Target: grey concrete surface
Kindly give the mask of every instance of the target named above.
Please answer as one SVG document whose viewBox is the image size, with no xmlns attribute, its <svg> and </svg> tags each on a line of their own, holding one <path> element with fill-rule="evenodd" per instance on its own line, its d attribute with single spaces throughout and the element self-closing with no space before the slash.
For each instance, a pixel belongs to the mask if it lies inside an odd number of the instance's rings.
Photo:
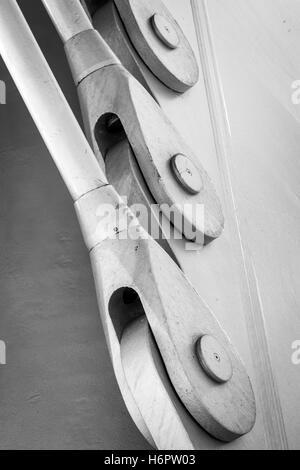
<svg viewBox="0 0 300 470">
<path fill-rule="evenodd" d="M 7 365 L 0 367 L 0 449 L 147 449 L 148 446 L 133 424 L 122 401 L 113 373 L 100 321 L 89 260 L 69 195 L 4 65 L 0 60 L 0 80 L 5 80 L 7 87 L 7 104 L 0 106 L 0 337 L 7 344 Z M 77 116 L 80 117 L 77 99 L 61 44 L 40 2 L 35 0 L 21 0 L 19 3 L 52 68 Z"/>
</svg>

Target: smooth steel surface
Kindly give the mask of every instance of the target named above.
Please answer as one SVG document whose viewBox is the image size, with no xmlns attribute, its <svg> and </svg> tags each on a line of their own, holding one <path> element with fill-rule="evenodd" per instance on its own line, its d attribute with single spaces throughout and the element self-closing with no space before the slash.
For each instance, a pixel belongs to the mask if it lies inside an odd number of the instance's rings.
<svg viewBox="0 0 300 470">
<path fill-rule="evenodd" d="M 155 14 L 152 18 L 152 24 L 154 31 L 159 39 L 168 47 L 172 49 L 176 49 L 179 45 L 180 42 L 179 37 L 174 27 L 167 18 L 159 14 Z"/>
<path fill-rule="evenodd" d="M 0 52 L 33 118 L 74 200 L 78 199 L 88 192 L 107 184 L 106 178 L 99 165 L 52 72 L 49 67 L 15 0 L 0 0 Z"/>
<path fill-rule="evenodd" d="M 173 170 L 175 176 L 180 185 L 188 192 L 192 194 L 199 194 L 203 186 L 203 182 L 199 171 L 191 159 L 186 156 L 182 154 L 178 154 L 172 158 L 171 163 Z"/>
<path fill-rule="evenodd" d="M 76 35 L 82 32 L 93 28 L 93 27 L 84 9 L 78 1 L 74 0 L 68 0 L 68 3 L 64 0 L 42 0 L 54 24 L 57 25 L 57 31 L 64 43 Z"/>
<path fill-rule="evenodd" d="M 233 369 L 231 361 L 226 351 L 220 344 L 217 339 L 209 335 L 205 335 L 199 339 L 196 346 L 196 350 L 199 361 L 202 367 L 207 374 L 215 381 L 221 383 L 225 383 L 229 381 L 232 377 L 233 373 Z"/>
</svg>

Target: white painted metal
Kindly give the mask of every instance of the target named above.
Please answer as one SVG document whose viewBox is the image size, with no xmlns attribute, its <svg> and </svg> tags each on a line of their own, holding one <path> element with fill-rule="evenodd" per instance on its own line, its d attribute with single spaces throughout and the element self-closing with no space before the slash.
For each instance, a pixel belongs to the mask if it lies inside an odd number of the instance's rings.
<svg viewBox="0 0 300 470">
<path fill-rule="evenodd" d="M 170 218 L 169 206 L 175 214 L 172 220 L 177 230 L 190 240 L 196 240 L 197 244 L 203 245 L 203 236 L 210 238 L 218 238 L 223 231 L 224 219 L 220 201 L 207 173 L 191 150 L 178 131 L 165 116 L 162 110 L 132 75 L 123 66 L 115 67 L 119 61 L 97 31 L 89 30 L 70 39 L 65 46 L 68 59 L 78 91 L 86 132 L 95 153 L 99 158 L 99 163 L 103 165 L 103 156 L 107 151 L 104 143 L 106 139 L 97 139 L 101 118 L 108 113 L 116 114 L 120 120 L 140 166 L 144 177 L 154 198 L 168 218 Z M 193 175 L 180 176 L 180 183 L 171 168 L 170 162 L 172 157 L 182 153 L 190 158 Z M 60 9 L 55 0 L 45 0 L 52 13 L 52 18 L 56 27 L 60 28 Z M 77 14 L 86 17 L 84 9 L 80 7 Z M 65 1 L 71 10 L 75 2 Z M 74 15 L 69 15 L 65 21 L 74 21 Z M 196 208 L 204 207 L 204 217 Z M 158 132 L 162 139 L 153 138 Z"/>
<path fill-rule="evenodd" d="M 230 441 L 250 431 L 255 423 L 255 402 L 250 382 L 245 369 L 233 347 L 208 308 L 195 291 L 179 269 L 154 241 L 137 226 L 138 239 L 130 239 L 126 237 L 116 241 L 110 237 L 103 243 L 103 233 L 96 230 L 99 223 L 99 207 L 107 197 L 116 212 L 117 208 L 129 222 L 124 226 L 113 226 L 117 233 L 128 230 L 134 218 L 106 180 L 98 166 L 94 177 L 101 177 L 97 188 L 90 185 L 85 194 L 79 194 L 76 205 L 88 249 L 91 253 L 100 305 L 105 327 L 109 324 L 109 314 L 108 307 L 110 298 L 118 286 L 133 286 L 140 295 L 149 322 L 161 353 L 165 365 L 175 389 L 186 407 L 202 427 L 222 441 Z M 7 23 L 3 37 L 3 56 L 14 79 L 26 101 L 27 107 L 37 122 L 42 135 L 71 192 L 78 187 L 73 183 L 74 169 L 78 170 L 78 159 L 81 163 L 81 146 L 75 150 L 71 146 L 69 130 L 78 134 L 77 142 L 85 144 L 84 154 L 86 170 L 79 177 L 89 176 L 91 170 L 95 170 L 93 154 L 86 143 L 81 131 L 74 118 L 29 29 L 16 2 L 12 1 L 6 4 L 0 3 L 0 12 Z M 234 364 L 234 373 L 231 381 L 221 389 L 211 382 L 200 368 L 194 353 L 194 336 L 199 337 L 209 332 L 214 333 L 225 346 Z M 117 377 L 125 398 L 130 400 L 130 405 L 135 405 L 123 379 L 123 373 L 117 369 Z M 27 63 L 24 69 L 26 80 L 20 81 L 20 68 L 14 66 L 9 54 L 15 59 L 21 59 Z M 170 290 L 178 296 L 173 307 L 171 301 Z M 188 315 L 180 325 L 179 320 L 184 309 Z M 66 167 L 62 150 L 69 150 Z M 111 341 L 112 354 L 119 354 Z M 53 111 L 50 118 L 46 119 L 48 111 Z M 155 290 L 154 300 L 158 301 L 158 305 L 152 305 Z M 70 153 L 70 146 L 74 152 L 73 159 Z M 14 34 L 17 26 L 20 35 Z M 49 108 L 48 101 L 56 108 Z M 134 417 L 139 420 L 135 409 Z M 22 49 L 25 45 L 27 53 Z M 196 317 L 200 314 L 201 321 Z"/>
<path fill-rule="evenodd" d="M 297 58 L 299 54 L 299 2 L 280 0 L 264 2 L 257 0 L 208 0 L 165 0 L 166 5 L 182 27 L 198 56 L 202 71 L 199 83 L 183 97 L 176 98 L 148 72 L 148 83 L 163 108 L 203 160 L 217 187 L 224 205 L 226 222 L 224 234 L 218 241 L 198 254 L 184 252 L 180 243 L 173 242 L 172 246 L 185 271 L 213 309 L 241 352 L 253 379 L 259 407 L 256 426 L 250 436 L 237 441 L 229 448 L 240 449 L 242 444 L 249 448 L 273 448 L 300 447 L 299 437 L 300 415 L 296 413 L 299 390 L 299 370 L 291 361 L 291 343 L 300 336 L 297 308 L 292 308 L 298 300 L 296 282 L 299 277 L 296 259 L 298 234 L 296 213 L 292 217 L 288 231 L 283 232 L 284 221 L 293 206 L 287 188 L 283 210 L 268 212 L 268 208 L 277 205 L 281 208 L 283 203 L 281 189 L 287 187 L 287 181 L 291 181 L 296 194 L 297 169 L 299 113 L 291 101 L 291 83 L 300 76 Z M 286 171 L 278 158 L 274 159 L 280 148 L 284 152 L 289 149 L 289 170 L 286 181 L 280 178 Z M 280 183 L 268 198 L 268 189 L 274 186 L 274 173 Z M 248 129 L 258 122 L 257 115 L 264 118 L 254 133 Z M 250 155 L 255 144 L 260 163 Z M 265 206 L 268 216 L 265 220 L 259 215 Z M 271 162 L 262 172 L 260 168 L 268 158 Z M 276 216 L 268 228 L 266 224 L 276 211 Z M 285 243 L 280 243 L 280 235 L 284 234 Z M 287 305 L 289 314 L 283 314 Z M 272 146 L 276 140 L 276 153 Z M 224 108 L 224 92 L 227 99 Z M 234 122 L 228 123 L 234 114 Z"/>
<path fill-rule="evenodd" d="M 114 197 L 112 188 L 107 183 L 106 178 L 97 161 L 57 82 L 50 69 L 23 16 L 15 0 L 0 0 L 0 52 L 46 144 L 74 200 L 80 204 L 84 196 L 100 192 L 100 188 L 104 188 L 104 193 L 108 193 L 110 197 Z M 120 387 L 129 410 L 140 430 L 149 441 L 154 444 L 124 380 L 121 366 L 117 375 Z M 101 195 L 99 203 L 105 201 L 105 196 Z M 90 215 L 85 212 L 83 217 Z M 112 355 L 117 354 L 112 350 Z"/>
<path fill-rule="evenodd" d="M 82 32 L 93 28 L 89 19 L 84 9 L 77 0 L 70 0 L 67 2 L 60 0 L 42 0 L 48 12 L 53 21 L 57 26 L 57 30 L 64 43 L 76 35 Z"/>
<path fill-rule="evenodd" d="M 298 0 L 165 0 L 166 5 L 179 22 L 195 50 L 199 50 L 198 58 L 202 73 L 199 84 L 183 98 L 176 99 L 149 74 L 148 82 L 162 106 L 194 148 L 199 151 L 222 196 L 222 202 L 225 206 L 226 225 L 224 235 L 196 258 L 175 248 L 177 257 L 200 293 L 204 296 L 237 344 L 256 384 L 256 396 L 259 403 L 258 420 L 250 447 L 285 448 L 300 448 L 300 418 L 299 405 L 300 367 L 292 362 L 293 343 L 300 338 L 299 309 L 299 236 L 300 232 L 298 194 L 299 180 L 299 105 L 292 102 L 293 83 L 299 80 L 300 6 Z M 239 449 L 240 441 L 233 447 Z"/>
<path fill-rule="evenodd" d="M 295 0 L 209 0 L 206 12 L 200 0 L 164 0 L 169 9 L 179 21 L 195 50 L 200 45 L 199 62 L 202 66 L 203 75 L 198 85 L 183 97 L 176 98 L 149 74 L 149 82 L 162 106 L 195 150 L 201 152 L 201 157 L 219 189 L 226 207 L 226 227 L 223 237 L 197 255 L 185 252 L 181 243 L 174 244 L 182 264 L 200 294 L 205 298 L 236 344 L 256 384 L 255 389 L 259 404 L 257 424 L 251 434 L 231 444 L 222 445 L 207 437 L 205 447 L 238 449 L 242 448 L 285 447 L 299 448 L 299 367 L 291 363 L 291 343 L 299 337 L 299 317 L 297 313 L 299 268 L 297 259 L 299 234 L 297 197 L 299 140 L 299 108 L 291 102 L 291 83 L 300 77 L 297 59 L 299 55 L 299 2 Z M 225 94 L 227 108 L 219 107 L 219 98 L 223 99 Z M 238 209 L 242 224 L 236 225 L 235 217 Z M 280 165 L 279 154 L 286 156 L 286 161 Z M 266 207 L 267 217 L 256 210 Z M 228 185 L 228 173 L 233 180 L 233 185 Z M 278 388 L 274 387 L 274 374 L 277 378 Z M 227 152 L 234 143 L 234 151 Z M 249 152 L 255 143 L 255 152 Z M 212 39 L 216 50 L 211 49 Z M 288 216 L 292 206 L 295 210 Z"/>
<path fill-rule="evenodd" d="M 180 40 L 176 31 L 172 24 L 164 16 L 156 14 L 151 18 L 152 22 L 153 28 L 156 34 L 161 41 L 171 49 L 176 49 L 180 42 Z"/>
<path fill-rule="evenodd" d="M 15 0 L 0 0 L 0 52 L 9 69 L 28 108 L 74 200 L 78 199 L 88 192 L 107 184 L 106 178 L 82 132 L 80 127 L 37 44 Z"/>
<path fill-rule="evenodd" d="M 223 119 L 225 157 L 228 163 L 236 206 L 245 262 L 247 282 L 250 290 L 253 318 L 253 326 L 249 331 L 253 351 L 257 350 L 256 369 L 260 368 L 259 389 L 263 403 L 269 446 L 300 449 L 300 367 L 292 362 L 292 343 L 300 338 L 300 318 L 299 314 L 300 292 L 300 248 L 299 190 L 300 172 L 299 162 L 300 132 L 299 123 L 300 117 L 299 104 L 293 99 L 294 85 L 300 76 L 299 58 L 300 50 L 300 5 L 298 0 L 228 0 L 224 1 L 204 0 L 204 4 L 213 45 L 213 54 L 220 86 L 222 109 L 217 119 Z"/>
</svg>

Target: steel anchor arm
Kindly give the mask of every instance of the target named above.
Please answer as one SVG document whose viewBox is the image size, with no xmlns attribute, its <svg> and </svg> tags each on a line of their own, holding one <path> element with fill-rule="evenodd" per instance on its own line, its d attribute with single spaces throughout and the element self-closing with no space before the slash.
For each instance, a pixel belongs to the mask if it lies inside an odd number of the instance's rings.
<svg viewBox="0 0 300 470">
<path fill-rule="evenodd" d="M 219 237 L 223 231 L 224 221 L 221 205 L 210 178 L 194 154 L 156 102 L 132 75 L 124 68 L 97 31 L 93 27 L 89 20 L 79 1 L 65 0 L 69 7 L 61 6 L 60 0 L 42 0 L 46 7 L 63 41 L 78 92 L 87 135 L 90 142 L 104 170 L 103 158 L 110 147 L 124 137 L 124 132 L 112 133 L 107 132 L 107 118 L 115 115 L 119 118 L 153 197 L 157 204 L 161 205 L 166 217 L 170 217 L 167 208 L 173 207 L 175 215 L 173 222 L 175 226 L 187 239 L 195 240 L 200 244 Z M 174 171 L 173 160 L 179 155 L 186 156 L 186 165 L 178 172 Z M 199 217 L 197 207 L 204 207 L 204 217 Z M 186 181 L 179 177 L 183 173 L 187 176 Z M 81 32 L 78 32 L 78 23 L 82 25 Z M 75 22 L 74 18 L 82 18 L 79 22 Z M 72 29 L 75 34 L 70 38 Z M 194 185 L 196 179 L 196 190 Z"/>
<path fill-rule="evenodd" d="M 104 317 L 104 326 L 107 332 L 113 317 L 112 305 L 120 289 L 131 288 L 137 293 L 143 308 L 137 314 L 137 319 L 144 314 L 149 322 L 165 366 L 174 387 L 183 404 L 204 429 L 219 439 L 229 441 L 250 431 L 255 422 L 255 402 L 250 382 L 244 367 L 234 349 L 212 314 L 180 270 L 164 252 L 141 228 L 112 187 L 108 185 L 102 172 L 32 35 L 15 1 L 11 0 L 0 0 L 0 52 L 10 71 L 73 197 L 87 247 L 91 254 L 101 313 Z M 212 379 L 200 363 L 196 353 L 199 338 L 214 335 L 223 347 L 232 367 L 232 377 L 221 385 Z M 108 335 L 109 340 L 114 335 L 115 341 L 110 343 L 115 369 L 130 410 L 137 421 L 141 418 L 136 414 L 139 409 L 127 381 L 123 367 L 126 363 L 125 359 L 119 360 L 119 352 L 116 348 L 118 337 L 122 338 L 127 326 L 116 322 Z M 223 361 L 221 347 L 221 356 L 215 357 L 212 351 L 202 349 L 207 366 L 218 371 L 218 364 Z M 104 203 L 113 207 L 112 216 L 105 224 L 99 222 L 99 211 Z M 142 419 L 139 423 L 146 435 L 150 433 Z M 138 237 L 132 237 L 129 227 L 133 228 Z M 119 225 L 115 225 L 115 212 L 118 214 Z M 211 363 L 213 357 L 216 362 Z"/>
<path fill-rule="evenodd" d="M 124 69 L 99 34 L 93 28 L 77 34 L 72 38 L 65 41 L 65 48 L 78 90 L 84 117 L 92 143 L 95 139 L 94 148 L 100 147 L 104 156 L 109 147 L 105 148 L 105 135 L 103 131 L 103 116 L 117 115 L 123 125 L 127 137 L 133 149 L 145 178 L 156 201 L 173 206 L 183 202 L 193 204 L 198 196 L 197 203 L 205 205 L 205 227 L 200 227 L 195 219 L 191 219 L 185 214 L 180 213 L 180 220 L 183 216 L 189 228 L 183 234 L 196 227 L 196 231 L 205 237 L 214 238 L 221 234 L 223 223 L 223 217 L 218 198 L 205 171 L 201 167 L 200 171 L 203 187 L 199 194 L 191 196 L 181 188 L 179 194 L 178 185 L 170 171 L 171 156 L 181 152 L 190 154 L 189 150 L 157 104 L 138 82 Z M 188 395 L 192 392 L 185 381 L 186 386 L 176 381 L 168 367 L 168 359 L 161 354 L 174 386 L 181 399 L 194 418 L 204 427 L 205 418 L 195 410 L 200 405 L 195 395 L 188 404 Z M 55 24 L 60 31 L 61 36 L 65 38 L 64 31 L 72 21 L 71 15 L 65 15 L 65 28 L 59 28 L 59 24 L 56 20 L 56 15 L 60 16 L 60 0 L 43 0 Z M 86 16 L 79 2 L 72 2 L 72 6 L 77 10 L 76 16 Z M 159 344 L 159 329 L 154 335 L 161 353 L 167 343 L 166 338 Z M 154 285 L 150 291 L 160 297 L 157 288 L 162 282 Z M 154 329 L 150 319 L 150 312 L 144 309 L 153 333 Z M 166 312 L 167 302 L 160 305 L 159 312 Z M 191 312 L 189 319 L 197 325 L 197 317 Z M 142 294 L 138 292 L 144 308 L 147 303 Z M 180 337 L 171 339 L 171 344 L 180 342 Z M 190 385 L 197 379 L 196 367 Z M 187 357 L 179 359 L 187 366 Z M 220 438 L 222 433 L 215 431 L 213 434 Z M 124 252 L 118 259 L 127 259 Z M 190 337 L 187 343 L 195 345 Z M 183 298 L 190 295 L 187 289 Z M 203 331 L 197 338 L 205 336 Z M 223 438 L 227 434 L 223 427 Z M 150 264 L 154 270 L 153 259 Z M 166 255 L 165 261 L 171 261 Z M 102 285 L 102 294 L 106 286 Z M 175 320 L 170 318 L 172 325 Z M 209 312 L 207 319 L 211 317 Z M 198 366 L 198 358 L 195 358 Z M 226 439 L 230 440 L 229 434 Z"/>
</svg>

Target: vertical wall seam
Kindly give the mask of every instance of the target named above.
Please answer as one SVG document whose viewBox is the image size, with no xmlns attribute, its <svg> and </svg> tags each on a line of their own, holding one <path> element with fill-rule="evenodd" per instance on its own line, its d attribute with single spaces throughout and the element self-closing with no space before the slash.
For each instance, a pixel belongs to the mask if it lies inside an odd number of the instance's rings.
<svg viewBox="0 0 300 470">
<path fill-rule="evenodd" d="M 206 89 L 208 103 L 215 143 L 218 162 L 225 198 L 224 204 L 226 213 L 230 220 L 228 224 L 233 245 L 235 250 L 241 282 L 241 287 L 250 350 L 255 371 L 256 393 L 260 405 L 259 410 L 263 415 L 265 437 L 268 448 L 273 449 L 288 449 L 288 443 L 279 393 L 274 375 L 266 332 L 263 309 L 254 265 L 246 245 L 246 237 L 242 237 L 243 228 L 240 222 L 233 189 L 230 167 L 231 141 L 230 125 L 227 114 L 226 103 L 224 95 L 214 47 L 206 0 L 190 0 L 197 37 L 200 56 Z"/>
</svg>

